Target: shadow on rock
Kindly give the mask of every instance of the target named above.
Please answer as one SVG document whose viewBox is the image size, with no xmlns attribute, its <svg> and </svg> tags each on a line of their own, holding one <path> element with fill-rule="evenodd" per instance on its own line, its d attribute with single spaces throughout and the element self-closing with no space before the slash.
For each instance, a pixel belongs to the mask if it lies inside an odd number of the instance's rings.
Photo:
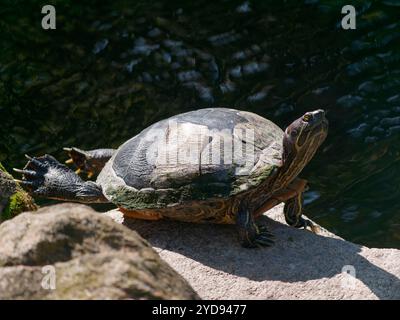
<svg viewBox="0 0 400 320">
<path fill-rule="evenodd" d="M 230 225 L 193 224 L 170 221 L 159 221 L 153 222 L 128 219 L 123 224 L 137 231 L 155 247 L 175 252 L 218 270 L 255 281 L 273 280 L 287 282 L 304 282 L 310 280 L 325 278 L 331 278 L 343 272 L 345 266 L 353 266 L 356 271 L 356 277 L 361 281 L 380 299 L 400 299 L 400 281 L 397 276 L 379 267 L 369 260 L 372 257 L 360 255 L 363 249 L 380 251 L 380 249 L 369 249 L 340 239 L 314 234 L 308 231 L 295 229 L 264 216 L 260 218 L 270 229 L 277 239 L 274 247 L 259 249 L 243 249 L 237 241 L 235 227 Z M 373 260 L 382 258 L 385 253 L 374 254 Z"/>
</svg>

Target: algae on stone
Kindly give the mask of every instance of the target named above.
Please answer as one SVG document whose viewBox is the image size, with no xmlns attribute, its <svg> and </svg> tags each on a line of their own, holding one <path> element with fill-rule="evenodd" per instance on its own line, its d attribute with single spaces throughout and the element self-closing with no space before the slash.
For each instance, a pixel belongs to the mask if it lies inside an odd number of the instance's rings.
<svg viewBox="0 0 400 320">
<path fill-rule="evenodd" d="M 12 176 L 8 173 L 2 164 L 0 162 L 0 222 L 10 219 L 22 212 L 36 210 L 37 206 L 31 196 L 27 193 L 14 181 Z"/>
</svg>

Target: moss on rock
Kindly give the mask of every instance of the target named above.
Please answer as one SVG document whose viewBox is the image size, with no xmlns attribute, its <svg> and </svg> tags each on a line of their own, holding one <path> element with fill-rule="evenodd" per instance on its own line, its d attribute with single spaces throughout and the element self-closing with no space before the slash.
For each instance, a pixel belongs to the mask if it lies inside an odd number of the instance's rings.
<svg viewBox="0 0 400 320">
<path fill-rule="evenodd" d="M 13 217 L 22 212 L 36 210 L 37 208 L 36 203 L 35 205 L 34 201 L 26 192 L 19 190 L 9 198 L 9 202 L 7 206 L 6 206 L 1 214 L 1 220 L 5 220 L 13 218 Z"/>
<path fill-rule="evenodd" d="M 4 167 L 1 163 L 0 161 L 0 170 L 6 173 L 7 173 L 6 169 Z"/>
<path fill-rule="evenodd" d="M 22 212 L 35 210 L 38 208 L 34 201 L 32 197 L 27 193 L 14 181 L 12 176 L 8 173 L 2 164 L 0 162 L 0 222 L 10 219 Z"/>
</svg>

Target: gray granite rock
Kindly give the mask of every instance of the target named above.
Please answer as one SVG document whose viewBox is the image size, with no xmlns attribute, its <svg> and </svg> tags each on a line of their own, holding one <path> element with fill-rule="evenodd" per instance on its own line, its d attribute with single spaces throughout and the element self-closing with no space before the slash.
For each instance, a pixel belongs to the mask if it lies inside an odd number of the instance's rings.
<svg viewBox="0 0 400 320">
<path fill-rule="evenodd" d="M 245 249 L 239 246 L 234 226 L 228 225 L 193 224 L 168 221 L 143 221 L 123 218 L 118 210 L 109 211 L 107 215 L 133 229 L 150 242 L 164 260 L 180 273 L 204 299 L 400 299 L 400 249 L 381 249 L 369 248 L 348 242 L 321 228 L 317 235 L 307 231 L 294 229 L 286 225 L 283 220 L 282 206 L 278 206 L 268 212 L 262 219 L 276 236 L 275 247 L 260 249 Z M 355 278 L 346 272 L 355 272 Z"/>
<path fill-rule="evenodd" d="M 5 209 L 9 202 L 9 200 L 10 196 L 14 194 L 16 191 L 16 184 L 12 179 L 12 178 L 9 174 L 2 170 L 1 163 L 0 165 L 0 213 Z"/>
<path fill-rule="evenodd" d="M 26 212 L 0 225 L 0 299 L 195 299 L 199 297 L 185 280 L 163 261 L 150 245 L 135 232 L 117 223 L 86 206 L 75 204 L 63 204 L 43 208 L 34 213 Z"/>
</svg>

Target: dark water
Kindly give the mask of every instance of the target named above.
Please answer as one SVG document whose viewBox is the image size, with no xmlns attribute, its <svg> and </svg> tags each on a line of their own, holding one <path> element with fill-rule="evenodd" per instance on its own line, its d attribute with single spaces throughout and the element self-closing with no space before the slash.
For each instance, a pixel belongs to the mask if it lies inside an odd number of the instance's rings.
<svg viewBox="0 0 400 320">
<path fill-rule="evenodd" d="M 25 163 L 23 153 L 35 155 L 50 153 L 65 161 L 61 146 L 78 146 L 84 148 L 115 147 L 155 121 L 181 112 L 209 106 L 226 106 L 253 111 L 269 118 L 284 127 L 305 111 L 322 107 L 327 110 L 330 123 L 330 134 L 324 145 L 302 175 L 310 181 L 310 191 L 306 194 L 307 214 L 325 227 L 354 242 L 377 247 L 400 247 L 400 41 L 400 1 L 351 1 L 357 8 L 357 30 L 345 31 L 340 28 L 341 8 L 345 1 L 312 0 L 304 1 L 156 1 L 150 4 L 144 1 L 111 1 L 107 4 L 97 1 L 52 1 L 57 10 L 57 30 L 45 31 L 40 28 L 41 8 L 47 1 L 3 1 L 0 6 L 0 134 L 0 159 L 7 168 L 20 167 Z"/>
</svg>

